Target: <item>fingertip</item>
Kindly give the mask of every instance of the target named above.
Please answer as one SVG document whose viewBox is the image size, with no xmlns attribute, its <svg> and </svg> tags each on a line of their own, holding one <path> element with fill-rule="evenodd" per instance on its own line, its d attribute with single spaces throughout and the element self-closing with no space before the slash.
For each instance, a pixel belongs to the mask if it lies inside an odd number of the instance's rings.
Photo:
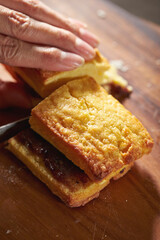
<svg viewBox="0 0 160 240">
<path fill-rule="evenodd" d="M 95 55 L 95 52 L 93 48 L 87 43 L 79 38 L 76 38 L 75 45 L 76 50 L 77 50 L 79 55 L 81 55 L 84 59 L 88 61 L 89 60 L 93 59 Z"/>
<path fill-rule="evenodd" d="M 81 56 L 73 53 L 69 53 L 67 52 L 61 51 L 61 59 L 60 61 L 61 69 L 64 69 L 64 71 L 67 70 L 72 70 L 77 68 L 83 65 L 85 61 L 85 59 Z"/>
</svg>

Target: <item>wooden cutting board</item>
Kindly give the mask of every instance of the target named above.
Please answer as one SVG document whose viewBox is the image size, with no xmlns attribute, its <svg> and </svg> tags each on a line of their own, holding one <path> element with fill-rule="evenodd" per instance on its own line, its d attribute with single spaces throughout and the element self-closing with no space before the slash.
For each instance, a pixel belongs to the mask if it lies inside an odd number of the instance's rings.
<svg viewBox="0 0 160 240">
<path fill-rule="evenodd" d="M 124 177 L 117 181 L 112 181 L 108 187 L 102 191 L 99 198 L 94 200 L 85 206 L 79 208 L 71 209 L 67 207 L 47 189 L 47 187 L 36 178 L 31 173 L 22 163 L 6 150 L 1 149 L 0 154 L 0 240 L 10 240 L 53 240 L 57 239 L 66 240 L 101 240 L 105 239 L 110 240 L 160 240 L 160 27 L 153 24 L 136 18 L 107 1 L 99 0 L 85 0 L 77 1 L 73 0 L 67 1 L 45 0 L 51 7 L 71 16 L 86 22 L 91 30 L 97 34 L 101 40 L 100 49 L 103 54 L 110 60 L 122 59 L 127 67 L 125 72 L 120 72 L 129 82 L 133 87 L 134 90 L 130 98 L 123 102 L 125 106 L 142 121 L 152 136 L 155 143 L 152 153 L 138 161 L 130 172 Z M 9 122 L 16 118 L 18 114 L 23 115 L 15 109 L 10 112 L 5 111 L 0 111 L 0 123 Z M 105 19 L 96 14 L 100 8 L 107 13 Z"/>
</svg>

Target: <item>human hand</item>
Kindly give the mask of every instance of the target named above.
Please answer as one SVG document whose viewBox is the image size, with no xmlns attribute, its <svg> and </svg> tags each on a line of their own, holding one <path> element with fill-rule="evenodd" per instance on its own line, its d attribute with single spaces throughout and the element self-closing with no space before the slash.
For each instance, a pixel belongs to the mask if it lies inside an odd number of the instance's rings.
<svg viewBox="0 0 160 240">
<path fill-rule="evenodd" d="M 90 33 L 81 22 L 65 17 L 59 13 L 52 10 L 41 2 L 37 0 L 0 0 L 0 62 L 8 65 L 43 69 L 51 71 L 65 71 L 74 69 L 83 64 L 84 60 L 89 60 L 93 58 L 95 53 L 93 48 L 98 45 L 97 37 Z"/>
</svg>

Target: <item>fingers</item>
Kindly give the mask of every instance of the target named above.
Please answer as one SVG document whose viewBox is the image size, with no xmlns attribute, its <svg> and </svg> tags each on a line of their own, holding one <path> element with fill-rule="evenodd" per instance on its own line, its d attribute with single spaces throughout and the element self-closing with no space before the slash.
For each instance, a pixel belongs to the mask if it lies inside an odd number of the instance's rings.
<svg viewBox="0 0 160 240">
<path fill-rule="evenodd" d="M 67 18 L 62 15 L 51 9 L 41 2 L 37 0 L 11 0 L 3 1 L 5 0 L 0 0 L 0 4 L 7 7 L 21 12 L 26 14 L 31 17 L 40 21 L 45 22 L 51 25 L 53 25 L 57 27 L 65 29 L 73 33 L 89 44 L 93 47 L 97 46 L 99 42 L 98 38 L 93 34 L 87 30 L 85 25 L 76 20 L 70 19 L 72 18 Z"/>
<path fill-rule="evenodd" d="M 10 9 L 3 7 L 0 6 L 0 22 L 3 24 L 0 24 L 0 32 L 6 35 L 12 36 L 22 40 L 34 43 L 43 44 L 53 46 L 70 52 L 75 53 L 81 56 L 86 60 L 90 60 L 94 57 L 95 53 L 92 47 L 84 41 L 77 37 L 72 33 L 66 30 L 52 26 L 48 24 L 35 20 L 19 12 L 10 10 Z M 83 30 L 84 33 L 87 30 Z M 89 40 L 89 35 L 88 38 Z"/>
<path fill-rule="evenodd" d="M 50 71 L 66 71 L 74 69 L 78 67 L 84 63 L 84 59 L 78 55 L 62 51 L 56 48 L 43 46 L 40 46 L 28 43 L 11 37 L 7 37 L 2 35 L 0 35 L 0 62 L 4 63 L 8 65 L 23 67 L 36 68 L 38 68 Z"/>
</svg>

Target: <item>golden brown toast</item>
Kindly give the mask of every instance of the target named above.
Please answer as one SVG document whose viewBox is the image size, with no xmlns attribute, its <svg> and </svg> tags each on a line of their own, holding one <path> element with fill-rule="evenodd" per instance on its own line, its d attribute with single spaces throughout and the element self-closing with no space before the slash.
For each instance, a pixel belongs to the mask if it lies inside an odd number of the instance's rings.
<svg viewBox="0 0 160 240">
<path fill-rule="evenodd" d="M 37 92 L 40 96 L 44 98 L 53 92 L 53 91 L 69 81 L 74 79 L 76 78 L 80 78 L 86 76 L 90 76 L 97 80 L 95 81 L 101 82 L 103 78 L 104 73 L 110 66 L 108 61 L 102 56 L 98 50 L 96 50 L 96 54 L 94 59 L 90 61 L 86 62 L 81 66 L 78 68 L 74 70 L 62 72 L 56 72 L 46 71 L 38 69 L 27 68 L 17 67 L 13 67 L 7 66 L 7 69 L 11 72 L 17 73 L 21 78 Z"/>
<path fill-rule="evenodd" d="M 127 110 L 115 99 L 104 90 L 96 81 L 91 78 L 83 78 L 77 80 L 71 81 L 56 90 L 32 110 L 32 115 L 30 119 L 31 128 L 34 130 L 59 150 L 76 165 L 83 169 L 90 179 L 95 180 L 99 180 L 123 167 L 124 165 L 132 163 L 137 159 L 150 152 L 153 145 L 153 141 L 149 134 L 137 118 L 134 116 Z"/>
<path fill-rule="evenodd" d="M 104 179 L 98 182 L 91 181 L 88 177 L 82 170 L 77 167 L 70 161 L 61 153 L 56 149 L 37 134 L 30 129 L 27 129 L 17 135 L 9 140 L 8 149 L 22 161 L 33 173 L 37 177 L 48 186 L 51 191 L 62 199 L 68 206 L 73 207 L 77 207 L 85 204 L 94 198 L 99 196 L 99 192 L 109 183 L 110 179 L 115 177 L 116 179 L 122 176 L 131 168 L 132 164 L 127 164 L 117 171 L 111 173 Z"/>
</svg>

